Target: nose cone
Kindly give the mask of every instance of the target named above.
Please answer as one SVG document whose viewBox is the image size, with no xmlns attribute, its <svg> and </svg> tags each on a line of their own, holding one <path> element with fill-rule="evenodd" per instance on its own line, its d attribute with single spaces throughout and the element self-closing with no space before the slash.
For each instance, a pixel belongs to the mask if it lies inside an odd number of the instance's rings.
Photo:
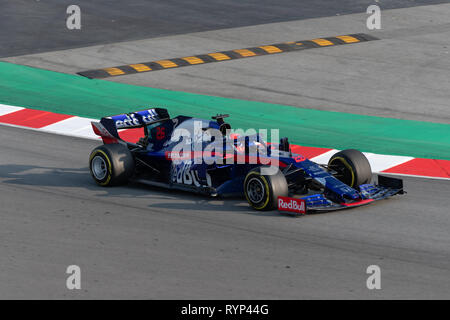
<svg viewBox="0 0 450 320">
<path fill-rule="evenodd" d="M 347 200 L 357 200 L 362 199 L 362 195 L 356 190 L 346 185 L 343 185 L 340 189 L 340 194 L 342 199 Z"/>
</svg>

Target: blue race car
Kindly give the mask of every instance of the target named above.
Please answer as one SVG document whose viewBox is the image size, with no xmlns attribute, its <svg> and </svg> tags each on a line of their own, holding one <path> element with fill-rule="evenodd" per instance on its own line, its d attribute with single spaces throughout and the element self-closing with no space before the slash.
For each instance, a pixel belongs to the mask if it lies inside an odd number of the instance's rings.
<svg viewBox="0 0 450 320">
<path fill-rule="evenodd" d="M 231 126 L 223 120 L 229 115 L 217 115 L 208 120 L 184 116 L 170 117 L 168 111 L 162 108 L 154 108 L 146 110 L 102 118 L 99 122 L 92 122 L 94 132 L 102 138 L 104 144 L 94 149 L 90 155 L 89 162 L 91 174 L 96 183 L 102 186 L 109 186 L 123 184 L 130 180 L 164 188 L 182 190 L 214 196 L 244 195 L 251 207 L 257 210 L 268 210 L 277 209 L 297 213 L 308 211 L 328 211 L 364 205 L 385 198 L 404 193 L 402 180 L 379 175 L 377 184 L 371 184 L 372 174 L 370 165 L 363 153 L 353 149 L 338 152 L 331 157 L 327 165 L 319 165 L 298 154 L 293 154 L 287 138 L 281 138 L 279 143 L 266 144 L 261 134 L 243 135 L 232 134 Z M 120 138 L 119 129 L 143 128 L 143 136 L 135 143 L 127 142 Z"/>
</svg>

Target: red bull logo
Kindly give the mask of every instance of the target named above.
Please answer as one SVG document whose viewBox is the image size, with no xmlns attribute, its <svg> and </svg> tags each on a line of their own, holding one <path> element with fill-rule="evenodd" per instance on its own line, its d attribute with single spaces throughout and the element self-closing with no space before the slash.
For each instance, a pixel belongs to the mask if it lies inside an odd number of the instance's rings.
<svg viewBox="0 0 450 320">
<path fill-rule="evenodd" d="M 278 197 L 278 210 L 283 212 L 287 212 L 304 215 L 306 212 L 306 207 L 305 200 L 296 198 L 284 197 L 279 196 L 281 197 Z"/>
</svg>

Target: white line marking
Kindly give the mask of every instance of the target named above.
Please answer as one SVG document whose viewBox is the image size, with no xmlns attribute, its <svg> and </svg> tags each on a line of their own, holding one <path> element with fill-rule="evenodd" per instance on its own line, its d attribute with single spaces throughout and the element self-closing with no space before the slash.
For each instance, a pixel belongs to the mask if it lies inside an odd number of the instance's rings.
<svg viewBox="0 0 450 320">
<path fill-rule="evenodd" d="M 373 172 L 380 172 L 382 171 L 412 160 L 415 157 L 401 156 L 383 155 L 371 153 L 364 152 L 363 154 L 367 157 L 371 166 Z"/>
<path fill-rule="evenodd" d="M 18 107 L 6 105 L 0 104 L 0 116 L 15 112 L 20 110 L 25 109 L 22 107 Z"/>
<path fill-rule="evenodd" d="M 97 139 L 98 137 L 93 131 L 91 124 L 91 121 L 99 121 L 95 119 L 85 118 L 74 116 L 76 117 L 69 118 L 55 123 L 42 128 L 42 132 L 43 131 L 54 133 L 61 133 L 67 135 L 71 135 L 80 137 L 93 138 Z"/>
<path fill-rule="evenodd" d="M 367 157 L 371 166 L 372 172 L 377 173 L 414 159 L 414 157 L 385 155 L 364 152 L 363 154 Z M 320 155 L 310 159 L 310 160 L 320 164 L 327 164 L 330 158 L 336 153 L 341 150 L 334 149 Z"/>
<path fill-rule="evenodd" d="M 69 132 L 65 132 L 59 131 L 61 132 L 50 131 L 44 130 L 40 128 L 34 128 L 22 126 L 6 123 L 4 123 L 0 122 L 0 125 L 3 126 L 18 128 L 33 131 L 40 132 L 44 132 L 50 134 L 55 134 L 70 137 L 80 138 L 85 139 L 94 140 L 98 140 L 101 138 L 100 137 L 93 134 L 92 136 L 80 135 L 76 135 Z"/>
<path fill-rule="evenodd" d="M 319 164 L 323 164 L 324 165 L 328 164 L 329 159 L 336 153 L 340 151 L 341 150 L 333 149 L 328 151 L 310 159 L 310 160 Z"/>
</svg>

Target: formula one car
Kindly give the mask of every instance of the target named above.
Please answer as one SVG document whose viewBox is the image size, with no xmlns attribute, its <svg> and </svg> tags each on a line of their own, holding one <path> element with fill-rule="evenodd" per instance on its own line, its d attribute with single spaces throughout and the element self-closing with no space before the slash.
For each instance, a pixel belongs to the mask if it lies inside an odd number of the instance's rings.
<svg viewBox="0 0 450 320">
<path fill-rule="evenodd" d="M 269 210 L 276 209 L 301 213 L 308 211 L 326 211 L 349 208 L 363 205 L 398 194 L 403 194 L 403 180 L 383 176 L 379 176 L 377 184 L 371 184 L 372 174 L 370 165 L 363 153 L 353 149 L 341 151 L 332 156 L 327 165 L 317 164 L 298 154 L 293 154 L 287 138 L 280 139 L 279 143 L 266 143 L 262 134 L 242 135 L 233 134 L 230 125 L 223 120 L 229 115 L 217 115 L 208 120 L 184 116 L 170 117 L 168 111 L 162 108 L 155 108 L 146 110 L 106 117 L 97 122 L 92 122 L 94 132 L 102 138 L 104 144 L 94 149 L 90 155 L 89 162 L 91 174 L 96 183 L 102 186 L 111 186 L 125 183 L 131 180 L 168 189 L 184 190 L 211 196 L 244 195 L 251 207 L 257 210 Z M 124 141 L 119 134 L 120 129 L 143 128 L 143 136 L 135 143 Z"/>
</svg>

